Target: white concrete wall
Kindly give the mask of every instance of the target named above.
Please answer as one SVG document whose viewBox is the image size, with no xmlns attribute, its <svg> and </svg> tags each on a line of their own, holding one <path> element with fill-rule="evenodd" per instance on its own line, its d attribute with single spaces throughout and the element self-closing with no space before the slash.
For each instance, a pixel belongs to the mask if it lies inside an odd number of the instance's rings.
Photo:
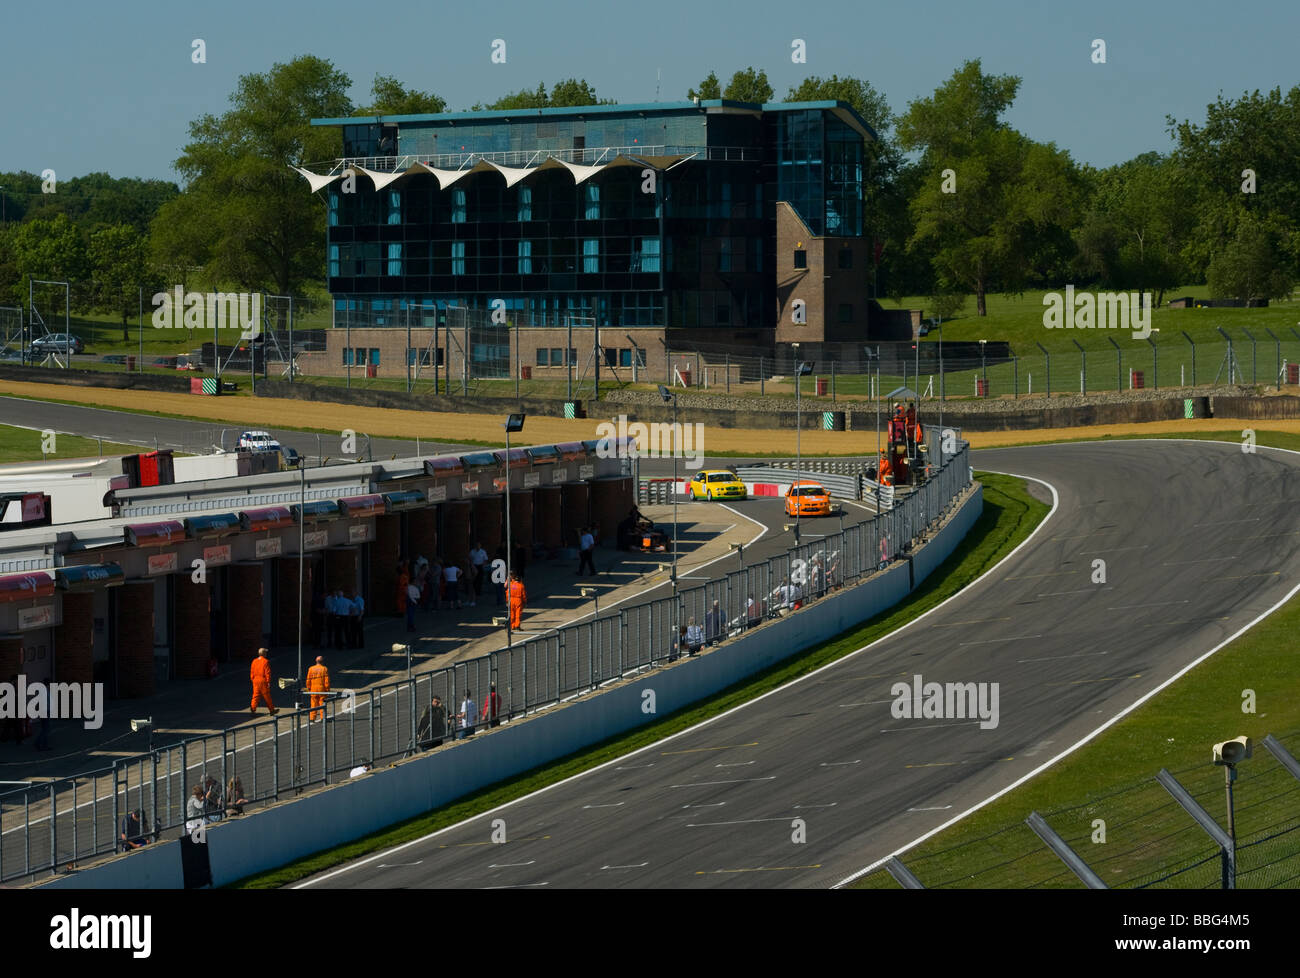
<svg viewBox="0 0 1300 978">
<path fill-rule="evenodd" d="M 352 840 L 443 805 L 460 797 L 679 710 L 799 652 L 841 633 L 901 601 L 910 589 L 907 563 L 899 561 L 878 577 L 820 600 L 807 609 L 730 640 L 705 655 L 657 671 L 629 684 L 590 695 L 524 721 L 516 721 L 472 739 L 273 808 L 211 826 L 207 834 L 214 885 L 218 886 Z M 175 843 L 175 874 L 143 861 L 140 874 L 127 874 L 120 859 L 50 885 L 74 885 L 89 888 L 179 886 L 180 846 Z M 978 489 L 934 539 L 916 551 L 914 571 L 917 584 L 953 551 L 982 511 L 982 493 Z M 642 712 L 643 692 L 654 691 L 655 713 Z M 165 846 L 156 846 L 147 855 L 152 857 Z M 128 860 L 147 858 L 137 853 Z"/>
</svg>

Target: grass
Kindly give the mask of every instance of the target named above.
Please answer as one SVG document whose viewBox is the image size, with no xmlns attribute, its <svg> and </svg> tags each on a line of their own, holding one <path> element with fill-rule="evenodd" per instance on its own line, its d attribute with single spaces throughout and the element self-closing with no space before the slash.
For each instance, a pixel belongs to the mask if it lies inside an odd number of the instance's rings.
<svg viewBox="0 0 1300 978">
<path fill-rule="evenodd" d="M 0 425 L 0 463 L 23 461 L 88 458 L 134 454 L 140 451 L 140 447 L 111 442 L 100 443 L 97 439 L 60 433 L 56 433 L 53 452 L 47 453 L 43 451 L 43 433 L 39 431 Z"/>
<path fill-rule="evenodd" d="M 1221 430 L 1199 430 L 1180 432 L 1165 432 L 1094 435 L 1043 440 L 1029 440 L 996 446 L 996 448 L 1113 440 L 1137 440 L 1153 438 L 1182 440 L 1187 439 L 1228 442 L 1241 444 L 1243 440 L 1242 428 Z M 1257 446 L 1266 446 L 1300 451 L 1300 434 L 1290 432 L 1254 429 Z"/>
<path fill-rule="evenodd" d="M 283 886 L 345 862 L 426 835 L 618 757 L 733 708 L 846 655 L 904 625 L 968 585 L 1023 541 L 1046 515 L 1048 507 L 1028 495 L 1019 479 L 977 472 L 984 485 L 984 512 L 957 549 L 915 592 L 898 605 L 858 627 L 733 686 L 711 700 L 683 709 L 651 724 L 533 770 L 515 779 L 490 786 L 449 805 L 403 822 L 346 845 L 309 856 L 288 865 L 232 884 L 236 888 L 270 888 Z"/>
<path fill-rule="evenodd" d="M 1215 853 L 1215 847 L 1152 779 L 1161 766 L 1172 771 L 1213 815 L 1223 810 L 1223 775 L 1207 761 L 1209 747 L 1216 741 L 1243 734 L 1258 741 L 1271 732 L 1287 742 L 1292 754 L 1300 751 L 1300 678 L 1290 654 L 1300 623 L 1300 595 L 1074 754 L 900 857 L 925 885 L 981 888 L 1078 887 L 1082 885 L 1022 822 L 1031 811 L 1038 811 L 1113 886 L 1131 886 L 1152 881 Z M 1239 769 L 1237 825 L 1238 844 L 1300 824 L 1297 803 L 1300 786 L 1263 751 Z M 1274 866 L 1259 871 L 1261 880 L 1300 879 L 1300 839 L 1292 837 L 1273 846 Z M 1212 858 L 1202 866 L 1167 881 L 1173 887 L 1217 886 L 1219 863 Z M 1300 448 L 1300 435 L 1273 435 L 1257 431 L 1257 443 L 1287 448 Z M 897 888 L 889 874 L 879 870 L 853 884 L 862 889 Z M 1094 819 L 1102 819 L 1109 829 L 1105 846 L 1093 845 Z M 1244 688 L 1255 692 L 1258 713 L 1242 713 Z M 1197 432 L 1183 437 L 1240 439 L 1240 432 Z M 1241 873 L 1251 865 L 1238 860 Z"/>
</svg>

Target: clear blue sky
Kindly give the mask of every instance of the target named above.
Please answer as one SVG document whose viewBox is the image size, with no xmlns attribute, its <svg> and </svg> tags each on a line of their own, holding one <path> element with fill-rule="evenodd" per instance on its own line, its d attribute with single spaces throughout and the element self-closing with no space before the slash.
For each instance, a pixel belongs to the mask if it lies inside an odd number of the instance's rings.
<svg viewBox="0 0 1300 978">
<path fill-rule="evenodd" d="M 808 74 L 866 77 L 900 113 L 910 100 L 929 95 L 964 59 L 981 58 L 985 72 L 1018 75 L 1024 82 L 1008 121 L 1034 139 L 1055 142 L 1080 161 L 1102 166 L 1170 146 L 1164 116 L 1201 120 L 1214 97 L 1296 85 L 1300 6 L 1295 0 L 1261 0 L 1236 4 L 1198 0 L 914 0 L 887 4 L 872 0 L 736 0 L 732 2 L 512 0 L 357 3 L 353 0 L 231 0 L 201 3 L 137 0 L 119 4 L 74 0 L 60 5 L 10 4 L 4 9 L 0 85 L 0 171 L 54 169 L 61 180 L 91 172 L 177 179 L 171 165 L 188 139 L 188 123 L 202 113 L 224 113 L 238 77 L 308 53 L 327 59 L 353 79 L 353 102 L 364 102 L 376 72 L 444 97 L 454 110 L 568 76 L 585 77 L 601 96 L 628 102 L 655 100 L 656 70 L 662 73 L 660 100 L 678 100 L 712 68 L 724 82 L 740 66 L 765 67 L 778 99 Z M 790 62 L 793 38 L 807 41 L 808 64 Z M 494 38 L 507 41 L 507 64 L 489 62 Z M 1092 39 L 1106 40 L 1107 64 L 1090 62 Z M 191 63 L 192 39 L 207 42 L 207 64 Z"/>
</svg>

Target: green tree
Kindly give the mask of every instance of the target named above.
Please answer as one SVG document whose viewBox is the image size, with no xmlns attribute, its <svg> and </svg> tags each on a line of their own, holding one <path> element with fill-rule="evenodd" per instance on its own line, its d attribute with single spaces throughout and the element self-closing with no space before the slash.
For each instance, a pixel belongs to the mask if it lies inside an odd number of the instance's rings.
<svg viewBox="0 0 1300 978">
<path fill-rule="evenodd" d="M 93 302 L 97 307 L 121 316 L 124 343 L 129 340 L 129 317 L 139 311 L 140 289 L 147 285 L 149 247 L 143 235 L 130 225 L 121 224 L 102 228 L 91 234 L 87 251 L 88 260 L 94 283 Z"/>
<path fill-rule="evenodd" d="M 446 112 L 446 102 L 437 95 L 406 88 L 395 77 L 376 74 L 371 89 L 372 105 L 359 111 L 362 115 L 386 115 L 433 114 Z"/>
<path fill-rule="evenodd" d="M 752 66 L 735 72 L 722 94 L 725 99 L 759 104 L 771 102 L 774 92 L 767 78 L 765 70 L 755 70 Z"/>
<path fill-rule="evenodd" d="M 919 188 L 909 205 L 915 226 L 908 248 L 933 248 L 932 262 L 941 290 L 952 291 L 957 285 L 976 296 L 977 316 L 987 315 L 986 294 L 994 284 L 1013 292 L 1059 268 L 1070 246 L 1067 230 L 1074 225 L 1084 184 L 1068 155 L 1051 144 L 1037 144 L 1011 129 L 1000 119 L 1018 92 L 1020 80 L 1012 76 L 987 76 L 978 60 L 965 62 L 930 98 L 914 100 L 898 122 L 899 143 L 908 151 L 921 151 Z"/>
<path fill-rule="evenodd" d="M 220 117 L 205 115 L 190 124 L 191 141 L 174 165 L 187 181 L 184 193 L 163 206 L 153 225 L 162 240 L 193 242 L 206 239 L 205 272 L 211 280 L 236 283 L 244 289 L 289 294 L 321 276 L 324 263 L 325 211 L 290 165 L 336 158 L 341 155 L 341 133 L 334 127 L 311 127 L 310 118 L 348 116 L 353 109 L 346 94 L 351 80 L 326 60 L 304 55 L 286 64 L 275 64 L 268 73 L 243 75 L 231 98 L 232 108 Z M 174 264 L 180 255 L 159 254 L 159 265 Z"/>
<path fill-rule="evenodd" d="M 476 103 L 470 111 L 500 111 L 504 110 L 573 107 L 601 104 L 617 104 L 612 100 L 598 98 L 595 89 L 583 79 L 568 78 L 555 83 L 549 95 L 544 83 L 540 82 L 535 90 L 524 89 L 502 97 L 491 103 Z"/>
<path fill-rule="evenodd" d="M 1284 298 L 1289 295 L 1297 280 L 1295 268 L 1283 245 L 1282 219 L 1264 217 L 1244 211 L 1238 218 L 1235 233 L 1212 257 L 1207 270 L 1207 281 L 1214 296 L 1244 300 Z"/>
<path fill-rule="evenodd" d="M 80 229 L 64 214 L 58 214 L 50 219 L 33 219 L 11 228 L 8 234 L 8 248 L 13 266 L 19 278 L 9 291 L 13 302 L 25 304 L 28 298 L 28 279 L 37 279 L 74 282 L 87 276 L 86 244 Z"/>
<path fill-rule="evenodd" d="M 719 80 L 715 72 L 711 70 L 707 77 L 699 83 L 699 87 L 688 89 L 687 99 L 692 100 L 698 98 L 702 100 L 716 100 L 722 98 L 722 92 Z"/>
</svg>

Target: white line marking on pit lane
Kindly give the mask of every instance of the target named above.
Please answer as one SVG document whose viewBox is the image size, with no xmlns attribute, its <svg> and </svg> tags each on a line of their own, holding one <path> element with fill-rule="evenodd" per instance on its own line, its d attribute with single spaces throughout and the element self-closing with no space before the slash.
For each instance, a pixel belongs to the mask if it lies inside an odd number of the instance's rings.
<svg viewBox="0 0 1300 978">
<path fill-rule="evenodd" d="M 624 770 L 646 768 L 654 766 L 654 761 L 646 764 L 630 765 L 618 766 L 615 770 Z"/>
<path fill-rule="evenodd" d="M 1143 549 L 1149 549 L 1150 545 L 1135 546 L 1115 548 L 1108 548 L 1090 551 L 1079 552 L 1079 555 L 1087 555 L 1111 552 L 1118 552 Z"/>
<path fill-rule="evenodd" d="M 605 808 L 620 807 L 625 803 L 619 802 L 619 803 L 592 805 L 584 805 L 582 809 L 594 809 Z"/>
<path fill-rule="evenodd" d="M 637 868 L 642 868 L 649 865 L 648 861 L 638 864 L 634 864 L 615 866 L 606 865 L 601 867 L 602 870 L 617 870 Z"/>
<path fill-rule="evenodd" d="M 821 762 L 818 766 L 835 766 L 852 765 L 860 763 L 860 759 L 856 759 L 851 761 L 837 762 Z"/>
<path fill-rule="evenodd" d="M 1054 660 L 1108 654 L 1108 651 L 1082 653 L 1053 656 L 1029 658 L 1017 660 L 1018 663 Z"/>
<path fill-rule="evenodd" d="M 907 812 L 917 812 L 940 811 L 951 809 L 953 805 L 945 805 L 947 806 L 924 807 L 909 808 Z"/>
<path fill-rule="evenodd" d="M 981 723 L 980 719 L 962 722 L 943 724 L 904 727 L 896 728 L 883 728 L 879 732 L 898 732 L 910 730 L 931 729 L 945 727 L 952 727 L 964 725 L 971 725 Z"/>
<path fill-rule="evenodd" d="M 510 864 L 490 864 L 489 868 L 510 868 L 527 866 L 535 864 L 535 860 L 530 860 L 526 862 Z"/>
<path fill-rule="evenodd" d="M 520 884 L 498 885 L 499 886 L 483 887 L 482 889 L 490 890 L 512 888 L 520 888 L 541 887 L 549 885 L 549 881 L 543 881 L 543 882 Z"/>
<path fill-rule="evenodd" d="M 797 809 L 816 809 L 834 807 L 838 804 L 836 803 L 828 803 L 824 804 L 804 805 L 801 804 L 793 806 Z"/>
<path fill-rule="evenodd" d="M 721 781 L 701 782 L 668 785 L 673 788 L 704 786 L 762 781 L 774 780 L 776 776 L 769 776 L 757 778 L 726 780 Z"/>
<path fill-rule="evenodd" d="M 751 765 L 755 763 L 752 759 L 751 761 L 724 763 L 719 763 L 714 766 L 717 768 L 724 768 L 736 766 L 744 766 Z"/>
<path fill-rule="evenodd" d="M 415 866 L 422 864 L 423 860 L 418 860 L 414 862 L 391 864 L 379 864 L 378 868 L 395 868 Z"/>
<path fill-rule="evenodd" d="M 721 807 L 725 805 L 725 802 L 719 802 L 717 803 L 707 803 L 689 804 L 681 806 L 683 809 L 696 808 Z"/>
<path fill-rule="evenodd" d="M 1078 589 L 1060 592 L 1049 592 L 1036 594 L 1036 597 L 1054 596 L 1058 596 L 1090 592 L 1112 590 L 1113 586 L 1106 586 L 1099 588 L 1090 588 Z"/>
<path fill-rule="evenodd" d="M 872 701 L 868 701 L 853 703 L 838 704 L 839 708 L 860 706 L 867 705 L 877 705 L 887 703 L 892 703 L 893 699 L 884 699 L 886 700 Z"/>
</svg>

